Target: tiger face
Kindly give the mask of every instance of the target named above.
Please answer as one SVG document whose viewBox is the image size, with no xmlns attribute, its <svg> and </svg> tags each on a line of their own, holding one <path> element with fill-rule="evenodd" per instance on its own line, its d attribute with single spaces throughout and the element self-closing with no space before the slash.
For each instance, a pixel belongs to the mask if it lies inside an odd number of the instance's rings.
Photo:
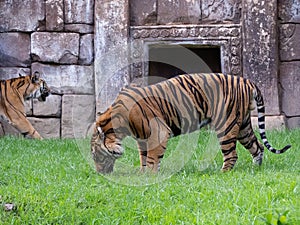
<svg viewBox="0 0 300 225">
<path fill-rule="evenodd" d="M 24 99 L 27 100 L 36 98 L 37 99 L 42 102 L 46 101 L 46 99 L 50 94 L 50 90 L 47 84 L 44 80 L 40 78 L 39 73 L 35 72 L 33 75 L 24 77 L 25 81 L 27 79 L 28 86 L 24 87 Z"/>
<path fill-rule="evenodd" d="M 93 159 L 95 163 L 96 169 L 98 172 L 106 174 L 106 173 L 110 173 L 113 171 L 115 160 L 121 156 L 124 151 L 119 138 L 117 138 L 116 134 L 113 129 L 110 117 L 110 109 L 104 113 L 100 115 L 96 123 L 96 127 L 95 127 L 91 141 L 91 151 Z"/>
</svg>

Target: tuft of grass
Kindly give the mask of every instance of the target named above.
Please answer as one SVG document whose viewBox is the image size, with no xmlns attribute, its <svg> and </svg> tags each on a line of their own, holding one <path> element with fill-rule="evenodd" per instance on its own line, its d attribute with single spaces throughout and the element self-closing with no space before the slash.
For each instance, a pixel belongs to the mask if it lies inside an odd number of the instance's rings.
<svg viewBox="0 0 300 225">
<path fill-rule="evenodd" d="M 291 144 L 292 148 L 282 155 L 276 155 L 266 151 L 262 167 L 253 166 L 250 154 L 240 144 L 237 149 L 239 158 L 234 169 L 226 174 L 219 171 L 222 165 L 222 155 L 218 148 L 215 137 L 209 132 L 203 132 L 176 138 L 171 140 L 161 166 L 162 171 L 156 175 L 149 173 L 141 174 L 138 169 L 139 165 L 139 158 L 135 143 L 130 139 L 123 141 L 126 148 L 124 155 L 116 164 L 115 172 L 105 176 L 96 173 L 89 157 L 89 140 L 30 140 L 7 137 L 0 139 L 0 224 L 207 224 L 300 224 L 300 158 L 299 143 L 300 130 L 290 131 L 272 131 L 267 133 L 270 142 L 275 148 L 280 148 L 287 144 Z M 4 207 L 8 204 L 13 207 L 8 210 Z"/>
</svg>

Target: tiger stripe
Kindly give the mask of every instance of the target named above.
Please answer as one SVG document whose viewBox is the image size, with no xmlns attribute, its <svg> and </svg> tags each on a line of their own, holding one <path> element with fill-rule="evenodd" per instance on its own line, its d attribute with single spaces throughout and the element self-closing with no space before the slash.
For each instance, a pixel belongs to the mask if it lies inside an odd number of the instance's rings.
<svg viewBox="0 0 300 225">
<path fill-rule="evenodd" d="M 136 138 L 140 152 L 141 170 L 146 166 L 157 172 L 164 154 L 169 137 L 192 132 L 208 124 L 216 130 L 223 156 L 222 171 L 231 170 L 237 161 L 236 144 L 238 140 L 251 153 L 254 162 L 261 165 L 263 157 L 264 149 L 255 136 L 251 124 L 250 111 L 254 109 L 254 100 L 257 106 L 260 135 L 263 142 L 269 151 L 278 154 L 285 152 L 291 145 L 286 146 L 280 150 L 276 150 L 269 144 L 265 132 L 265 121 L 263 97 L 257 86 L 249 80 L 241 77 L 221 74 L 198 74 L 181 75 L 156 84 L 144 87 L 133 86 L 122 89 L 114 102 L 105 113 L 100 113 L 96 121 L 96 127 L 101 127 L 102 132 L 99 133 L 96 128 L 91 143 L 91 147 L 97 169 L 106 167 L 97 160 L 97 155 L 104 151 L 114 157 L 114 148 L 119 145 L 124 137 L 130 135 Z M 119 157 L 124 151 L 117 147 L 118 154 L 115 159 Z M 112 172 L 111 165 L 108 170 L 100 169 L 99 172 Z M 105 138 L 100 139 L 96 137 L 101 135 Z M 114 134 L 108 128 L 113 128 Z M 109 141 L 110 145 L 104 144 Z M 99 144 L 102 140 L 103 144 Z"/>
</svg>

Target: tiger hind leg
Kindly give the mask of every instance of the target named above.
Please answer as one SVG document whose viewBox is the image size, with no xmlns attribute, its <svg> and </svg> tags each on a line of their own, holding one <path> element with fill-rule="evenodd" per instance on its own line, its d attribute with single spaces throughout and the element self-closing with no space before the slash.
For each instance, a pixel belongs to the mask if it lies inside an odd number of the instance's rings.
<svg viewBox="0 0 300 225">
<path fill-rule="evenodd" d="M 241 128 L 238 138 L 239 142 L 251 153 L 253 159 L 253 163 L 259 165 L 261 165 L 263 160 L 264 153 L 264 149 L 263 145 L 259 142 L 254 133 L 252 128 L 251 123 L 250 117 L 249 115 L 247 119 Z"/>
</svg>

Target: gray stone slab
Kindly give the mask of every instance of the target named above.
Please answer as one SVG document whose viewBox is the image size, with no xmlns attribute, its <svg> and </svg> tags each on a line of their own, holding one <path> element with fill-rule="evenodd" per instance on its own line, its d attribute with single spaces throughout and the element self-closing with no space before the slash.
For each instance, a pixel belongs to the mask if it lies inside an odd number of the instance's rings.
<svg viewBox="0 0 300 225">
<path fill-rule="evenodd" d="M 29 117 L 28 119 L 33 126 L 39 133 L 43 138 L 60 138 L 60 131 L 61 123 L 60 119 L 56 118 L 41 118 Z"/>
<path fill-rule="evenodd" d="M 300 44 L 299 40 L 300 34 L 300 24 L 285 24 L 280 26 L 279 25 L 280 33 L 280 60 L 283 61 L 287 61 L 300 60 Z"/>
<path fill-rule="evenodd" d="M 19 77 L 19 75 L 25 76 L 30 74 L 30 70 L 29 68 L 15 67 L 0 67 L 0 80 L 5 80 L 17 77 Z"/>
<path fill-rule="evenodd" d="M 201 4 L 200 0 L 192 0 L 194 1 L 186 0 L 179 1 L 177 0 L 164 1 L 160 0 L 162 1 L 158 1 L 158 5 L 157 16 L 158 24 L 196 24 L 199 22 L 201 15 Z"/>
<path fill-rule="evenodd" d="M 292 118 L 287 118 L 287 127 L 290 129 L 296 129 L 300 127 L 300 117 L 290 117 Z"/>
<path fill-rule="evenodd" d="M 30 36 L 29 34 L 13 32 L 11 33 L 0 33 L 0 67 L 17 67 L 15 66 L 25 67 L 29 66 L 31 62 L 30 53 Z"/>
<path fill-rule="evenodd" d="M 241 19 L 242 12 L 241 9 L 242 5 L 242 1 L 240 0 L 216 0 L 212 1 L 201 1 L 201 8 L 202 12 L 201 17 L 201 22 L 204 23 L 236 23 L 236 24 L 240 23 Z"/>
<path fill-rule="evenodd" d="M 47 32 L 36 32 L 31 35 L 31 53 L 35 61 L 47 62 L 51 62 L 63 64 L 76 64 L 78 60 L 79 50 L 79 40 L 80 36 L 76 33 L 61 33 L 55 32 L 51 33 Z"/>
<path fill-rule="evenodd" d="M 247 1 L 243 1 L 244 19 L 243 46 L 244 44 L 243 61 L 243 73 L 244 77 L 249 78 L 255 82 L 261 90 L 263 94 L 265 102 L 267 114 L 280 115 L 278 93 L 278 83 L 277 79 L 278 75 L 278 59 L 277 26 L 277 0 L 263 1 L 249 0 Z"/>
<path fill-rule="evenodd" d="M 61 109 L 62 97 L 59 95 L 51 95 L 49 96 L 48 96 L 45 102 L 41 102 L 36 99 L 33 100 L 33 115 L 36 116 L 58 117 L 62 116 L 61 115 Z"/>
<path fill-rule="evenodd" d="M 46 30 L 53 31 L 62 31 L 64 28 L 64 7 L 63 0 L 47 0 L 45 4 L 46 4 Z"/>
<path fill-rule="evenodd" d="M 65 24 L 64 29 L 65 31 L 72 32 L 80 33 L 82 34 L 93 33 L 94 29 L 94 26 L 93 25 L 85 24 Z"/>
<path fill-rule="evenodd" d="M 79 64 L 84 65 L 89 65 L 93 62 L 94 58 L 94 44 L 93 46 L 94 40 L 94 35 L 92 34 L 85 34 L 87 35 L 82 35 L 80 41 L 80 45 L 79 60 Z"/>
<path fill-rule="evenodd" d="M 65 8 L 65 19 L 66 23 L 80 23 L 93 24 L 94 6 L 94 0 L 64 0 Z"/>
<path fill-rule="evenodd" d="M 19 31 L 28 32 L 43 29 L 43 23 L 41 23 L 45 17 L 45 6 L 44 1 L 30 0 L 22 0 L 6 1 L 2 0 L 0 3 L 0 32 L 15 31 Z"/>
<path fill-rule="evenodd" d="M 129 74 L 126 68 L 128 65 L 128 56 L 130 56 L 128 44 L 129 22 L 129 17 L 128 0 L 113 1 L 97 0 L 95 7 L 95 52 L 95 89 L 97 102 L 96 105 L 99 110 L 105 109 L 110 105 L 121 88 L 129 82 Z"/>
<path fill-rule="evenodd" d="M 94 71 L 93 66 L 66 65 L 49 65 L 38 63 L 32 63 L 32 71 L 38 71 L 43 77 L 48 84 L 52 91 L 58 94 L 94 94 Z"/>
<path fill-rule="evenodd" d="M 64 95 L 62 101 L 62 138 L 83 138 L 87 136 L 89 129 L 92 125 L 95 119 L 95 97 L 91 95 Z"/>
<path fill-rule="evenodd" d="M 135 26 L 148 25 L 156 25 L 157 23 L 157 0 L 139 1 L 141 0 L 131 0 L 133 1 L 129 1 L 130 7 L 130 21 L 131 25 Z"/>
<path fill-rule="evenodd" d="M 290 117 L 293 116 L 300 116 L 300 110 L 299 112 L 300 106 L 299 96 L 300 90 L 300 79 L 299 75 L 300 67 L 300 63 L 299 61 L 295 61 L 293 62 L 289 62 L 281 63 L 280 68 L 280 72 L 281 94 L 281 100 L 282 110 L 286 116 Z"/>
<path fill-rule="evenodd" d="M 300 1 L 298 0 L 278 0 L 278 14 L 279 19 L 281 22 L 285 22 L 300 23 Z"/>
</svg>

